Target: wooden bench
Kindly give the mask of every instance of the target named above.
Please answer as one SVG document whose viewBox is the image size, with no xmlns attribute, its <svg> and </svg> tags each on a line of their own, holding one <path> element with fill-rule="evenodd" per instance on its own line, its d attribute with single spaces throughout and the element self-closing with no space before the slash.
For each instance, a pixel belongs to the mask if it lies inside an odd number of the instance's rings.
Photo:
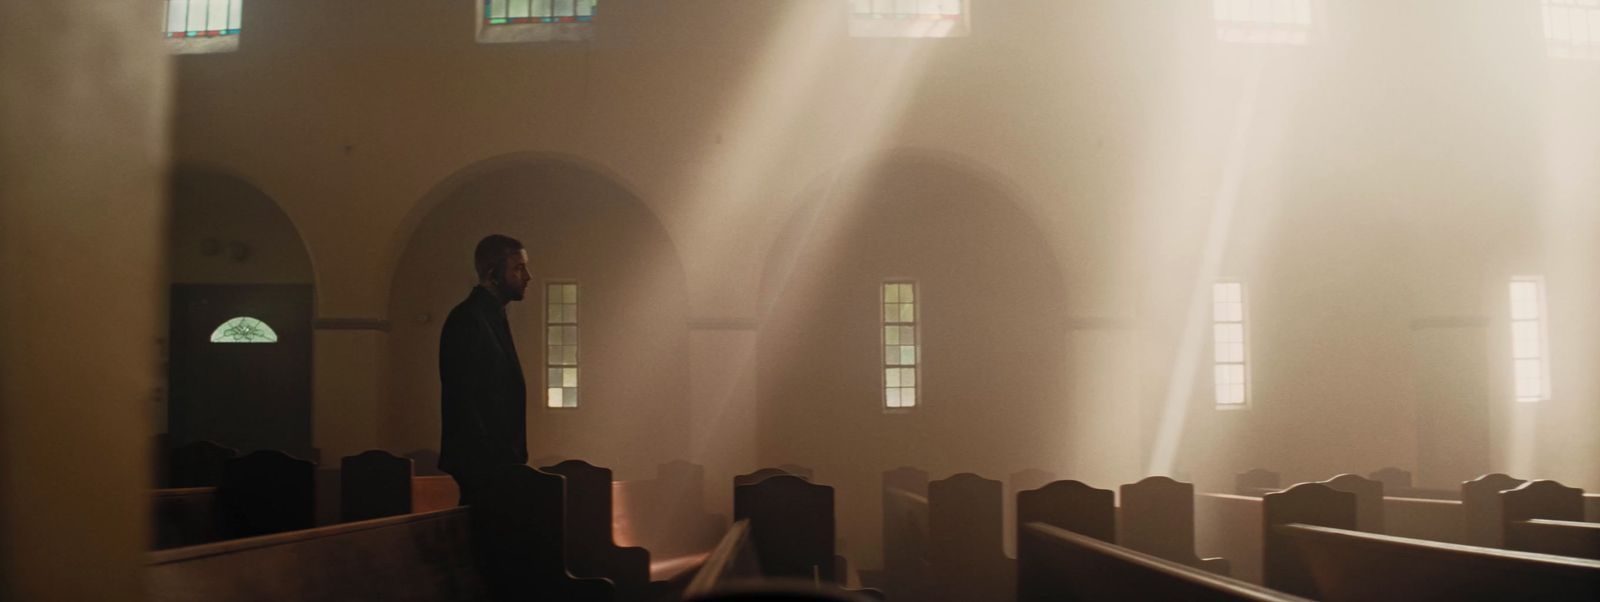
<svg viewBox="0 0 1600 602">
<path fill-rule="evenodd" d="M 604 578 L 612 581 L 619 601 L 642 601 L 652 598 L 649 552 L 643 548 L 617 546 L 613 534 L 612 473 L 609 469 L 597 467 L 580 460 L 568 460 L 558 464 L 541 468 L 545 472 L 562 476 L 565 480 L 566 521 L 566 563 L 572 574 L 581 577 Z"/>
<path fill-rule="evenodd" d="M 961 473 L 945 479 L 930 482 L 928 486 L 928 534 L 927 557 L 929 565 L 931 590 L 927 592 L 929 600 L 950 600 L 1011 599 L 1015 594 L 1015 562 L 1004 555 L 1002 539 L 1003 520 L 1001 508 L 1004 502 L 1001 483 L 969 473 Z"/>
<path fill-rule="evenodd" d="M 1290 557 L 1311 577 L 1318 598 L 1330 602 L 1384 600 L 1600 600 L 1600 561 L 1396 537 L 1314 525 L 1286 524 L 1274 526 L 1274 533 L 1289 540 L 1294 552 Z"/>
<path fill-rule="evenodd" d="M 1583 493 L 1580 489 L 1565 487 L 1554 481 L 1540 480 L 1526 483 L 1514 489 L 1500 492 L 1505 549 L 1600 560 L 1600 523 L 1583 522 Z"/>
<path fill-rule="evenodd" d="M 1105 601 L 1138 600 L 1247 601 L 1282 601 L 1303 599 L 1238 580 L 1128 549 L 1105 541 L 1040 522 L 1024 523 L 1019 535 L 1018 581 L 1018 600 L 1025 602 L 1055 602 L 1060 600 Z"/>
<path fill-rule="evenodd" d="M 928 476 L 926 472 L 911 467 L 902 467 L 882 473 L 882 523 L 883 569 L 880 573 L 862 571 L 863 584 L 882 589 L 892 600 L 918 600 L 927 598 L 926 590 L 931 582 L 927 548 L 928 544 Z"/>
<path fill-rule="evenodd" d="M 469 542 L 469 518 L 464 507 L 427 513 L 406 515 L 148 553 L 145 579 L 149 599 L 162 602 L 233 600 L 300 600 L 309 601 L 376 600 L 485 600 L 484 586 L 473 565 Z"/>
<path fill-rule="evenodd" d="M 1121 506 L 1117 521 L 1117 543 L 1124 547 L 1170 561 L 1224 575 L 1230 574 L 1230 562 L 1223 558 L 1201 558 L 1195 554 L 1195 499 L 1193 485 L 1162 476 L 1152 476 L 1133 484 L 1126 484 L 1120 487 Z"/>
</svg>

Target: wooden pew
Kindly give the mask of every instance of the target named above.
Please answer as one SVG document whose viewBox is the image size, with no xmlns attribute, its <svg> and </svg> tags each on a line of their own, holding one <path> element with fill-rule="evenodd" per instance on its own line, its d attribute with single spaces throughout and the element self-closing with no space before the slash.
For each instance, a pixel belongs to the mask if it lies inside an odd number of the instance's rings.
<svg viewBox="0 0 1600 602">
<path fill-rule="evenodd" d="M 473 551 L 490 592 L 501 599 L 537 598 L 582 601 L 610 601 L 615 599 L 615 588 L 605 579 L 574 578 L 566 569 L 566 506 L 564 477 L 545 473 L 523 464 L 500 467 L 491 475 L 484 502 L 472 506 Z"/>
<path fill-rule="evenodd" d="M 750 523 L 747 519 L 735 522 L 708 555 L 684 591 L 684 597 L 690 598 L 707 596 L 721 589 L 725 589 L 735 584 L 761 578 L 761 573 L 751 535 Z"/>
<path fill-rule="evenodd" d="M 1015 593 L 1015 563 L 1004 555 L 1002 543 L 1002 483 L 969 473 L 964 473 L 929 483 L 928 500 L 929 545 L 928 551 L 932 588 L 929 600 L 949 600 L 1010 599 Z"/>
<path fill-rule="evenodd" d="M 339 475 L 340 487 L 339 505 L 341 522 L 350 522 L 411 513 L 413 509 L 413 460 L 380 450 L 370 450 L 357 455 L 342 458 Z"/>
<path fill-rule="evenodd" d="M 1262 498 L 1232 494 L 1200 493 L 1195 496 L 1195 528 L 1196 552 L 1202 556 L 1219 556 L 1228 559 L 1231 577 L 1257 584 L 1262 584 Z"/>
<path fill-rule="evenodd" d="M 832 487 L 811 483 L 796 475 L 782 474 L 735 487 L 735 521 L 748 521 L 756 555 L 766 576 L 840 583 L 842 576 L 837 571 L 835 556 L 834 492 Z"/>
<path fill-rule="evenodd" d="M 1383 534 L 1416 539 L 1430 540 L 1451 543 L 1466 543 L 1465 517 L 1462 503 L 1455 500 L 1385 496 L 1383 500 L 1385 521 Z"/>
<path fill-rule="evenodd" d="M 412 512 L 419 513 L 456 507 L 459 505 L 460 493 L 454 478 L 447 475 L 412 476 L 411 484 Z"/>
<path fill-rule="evenodd" d="M 1019 531 L 1018 600 L 1025 602 L 1152 600 L 1233 601 L 1285 601 L 1302 599 L 1255 585 L 1139 552 L 1040 522 L 1028 522 Z"/>
<path fill-rule="evenodd" d="M 1273 527 L 1274 533 L 1290 541 L 1294 552 L 1290 557 L 1312 580 L 1319 599 L 1331 602 L 1383 600 L 1512 600 L 1592 601 L 1600 598 L 1600 561 L 1419 540 L 1304 524 L 1280 524 Z"/>
<path fill-rule="evenodd" d="M 1121 546 L 1166 560 L 1224 575 L 1230 573 L 1228 560 L 1221 558 L 1200 558 L 1195 553 L 1195 499 L 1193 485 L 1162 476 L 1152 476 L 1133 484 L 1125 484 L 1120 487 L 1121 505 L 1117 541 Z"/>
<path fill-rule="evenodd" d="M 210 441 L 197 441 L 172 449 L 168 455 L 168 486 L 174 488 L 216 487 L 221 483 L 225 466 L 227 462 L 239 456 L 238 450 L 220 445 Z"/>
<path fill-rule="evenodd" d="M 300 600 L 309 602 L 355 600 L 423 601 L 430 600 L 484 600 L 486 592 L 474 566 L 468 541 L 469 519 L 465 508 L 413 514 L 148 553 L 145 580 L 149 599 L 158 602 L 208 602 L 218 600 Z"/>
<path fill-rule="evenodd" d="M 734 488 L 743 486 L 756 484 L 768 478 L 787 475 L 791 476 L 795 476 L 804 480 L 809 480 L 810 476 L 799 474 L 791 473 L 781 468 L 773 467 L 769 467 L 756 470 L 750 473 L 737 475 L 733 478 Z"/>
<path fill-rule="evenodd" d="M 1361 531 L 1380 534 L 1385 532 L 1385 507 L 1384 503 L 1385 491 L 1383 483 L 1346 472 L 1321 482 L 1332 489 L 1354 495 L 1356 502 L 1356 528 Z"/>
<path fill-rule="evenodd" d="M 566 525 L 566 561 L 569 569 L 575 576 L 609 579 L 615 587 L 618 601 L 642 601 L 650 597 L 650 553 L 643 548 L 617 546 L 613 536 L 612 471 L 580 460 L 569 460 L 539 470 L 565 477 Z"/>
<path fill-rule="evenodd" d="M 1011 558 L 1016 558 L 1016 539 L 1019 523 L 1017 519 L 1014 501 L 1020 492 L 1038 489 L 1058 480 L 1057 475 L 1048 471 L 1029 468 L 1009 474 L 1005 482 L 1006 487 L 1003 497 L 1002 509 L 1003 513 L 1003 537 L 1004 553 Z"/>
<path fill-rule="evenodd" d="M 889 598 L 899 600 L 925 600 L 931 580 L 928 559 L 928 474 L 909 466 L 883 472 L 882 525 L 883 569 L 881 578 L 864 570 L 862 577 L 864 584 L 883 589 Z"/>
<path fill-rule="evenodd" d="M 1583 522 L 1583 494 L 1581 489 L 1565 487 L 1554 481 L 1536 480 L 1501 493 L 1503 539 L 1506 549 L 1600 560 L 1600 523 Z"/>
<path fill-rule="evenodd" d="M 305 529 L 315 526 L 315 465 L 311 462 L 297 459 L 278 451 L 257 451 L 243 457 L 230 460 L 225 464 L 223 479 L 217 491 L 223 534 L 230 539 Z"/>
<path fill-rule="evenodd" d="M 1584 494 L 1585 521 L 1590 522 L 1600 522 L 1600 494 Z"/>
<path fill-rule="evenodd" d="M 1414 486 L 1411 472 L 1395 467 L 1385 467 L 1369 474 L 1367 478 L 1383 483 L 1385 496 L 1418 499 L 1455 500 L 1460 501 L 1460 490 L 1445 490 L 1422 488 Z"/>
<path fill-rule="evenodd" d="M 644 547 L 652 553 L 652 579 L 661 580 L 669 577 L 675 567 L 681 569 L 687 558 L 703 556 L 717 544 L 727 528 L 729 520 L 725 515 L 706 513 L 704 499 L 705 478 L 703 466 L 683 461 L 673 461 L 658 465 L 656 477 L 649 479 L 613 483 L 614 535 L 617 545 Z"/>
<path fill-rule="evenodd" d="M 160 489 L 154 490 L 151 495 L 154 540 L 151 549 L 166 549 L 194 545 L 216 541 L 222 538 L 222 527 L 219 509 L 217 505 L 216 487 L 193 487 Z"/>
<path fill-rule="evenodd" d="M 1337 490 L 1322 483 L 1302 483 L 1283 491 L 1264 495 L 1262 501 L 1262 564 L 1263 584 L 1271 589 L 1311 598 L 1319 598 L 1318 582 L 1298 556 L 1299 550 L 1287 536 L 1274 528 L 1286 524 L 1312 525 L 1354 530 L 1357 523 L 1357 497 L 1353 494 Z"/>
<path fill-rule="evenodd" d="M 1266 493 L 1274 492 L 1281 489 L 1281 478 L 1278 472 L 1257 468 L 1236 475 L 1234 494 L 1239 495 L 1258 497 Z"/>
<path fill-rule="evenodd" d="M 1490 473 L 1463 483 L 1461 498 L 1465 541 L 1470 545 L 1488 547 L 1504 547 L 1504 529 L 1501 523 L 1502 515 L 1500 492 L 1518 487 L 1527 481 L 1499 473 Z"/>
</svg>

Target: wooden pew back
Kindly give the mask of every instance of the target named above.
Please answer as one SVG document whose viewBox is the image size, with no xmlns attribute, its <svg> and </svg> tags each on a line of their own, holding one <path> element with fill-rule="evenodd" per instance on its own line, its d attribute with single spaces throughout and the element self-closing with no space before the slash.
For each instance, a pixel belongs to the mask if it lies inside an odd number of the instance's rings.
<svg viewBox="0 0 1600 602">
<path fill-rule="evenodd" d="M 282 452 L 265 450 L 227 461 L 223 478 L 218 490 L 218 499 L 225 537 L 237 538 L 306 529 L 315 526 L 315 465 L 311 462 L 294 458 Z"/>
<path fill-rule="evenodd" d="M 413 509 L 412 485 L 413 460 L 380 450 L 370 450 L 357 455 L 342 458 L 340 469 L 340 521 L 349 522 L 411 513 Z"/>
<path fill-rule="evenodd" d="M 834 548 L 835 544 L 834 492 L 832 487 L 810 483 L 799 476 L 782 474 L 735 488 L 735 520 L 749 520 L 755 550 L 765 575 L 772 577 L 838 582 L 840 576 L 835 574 Z"/>
<path fill-rule="evenodd" d="M 1301 483 L 1281 492 L 1264 495 L 1262 503 L 1263 565 L 1263 584 L 1272 589 L 1311 598 L 1318 598 L 1317 582 L 1298 556 L 1298 550 L 1285 535 L 1273 527 L 1290 523 L 1315 525 L 1354 530 L 1357 520 L 1357 501 L 1353 494 L 1339 491 L 1320 483 Z"/>
</svg>

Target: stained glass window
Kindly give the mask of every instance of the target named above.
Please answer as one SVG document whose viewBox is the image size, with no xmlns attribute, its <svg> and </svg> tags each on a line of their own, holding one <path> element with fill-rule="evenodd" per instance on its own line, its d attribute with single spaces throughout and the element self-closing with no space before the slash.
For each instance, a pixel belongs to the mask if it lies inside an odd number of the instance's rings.
<svg viewBox="0 0 1600 602">
<path fill-rule="evenodd" d="M 1549 54 L 1554 57 L 1600 60 L 1600 0 L 1543 0 L 1543 23 Z"/>
<path fill-rule="evenodd" d="M 230 36 L 239 34 L 241 29 L 241 20 L 242 0 L 165 0 L 164 32 L 167 38 L 188 38 Z"/>
<path fill-rule="evenodd" d="M 214 330 L 210 337 L 210 343 L 278 343 L 278 335 L 269 325 L 253 317 L 243 316 L 233 318 L 225 322 Z"/>
<path fill-rule="evenodd" d="M 546 392 L 547 408 L 574 408 L 578 406 L 579 377 L 578 284 L 569 282 L 546 284 Z"/>
<path fill-rule="evenodd" d="M 572 23 L 592 21 L 598 0 L 484 0 L 483 21 L 485 25 L 529 24 L 538 23 Z"/>
<path fill-rule="evenodd" d="M 1510 283 L 1511 320 L 1515 399 L 1520 402 L 1536 402 L 1548 399 L 1550 395 L 1545 294 L 1543 278 L 1538 276 L 1519 276 L 1513 278 Z"/>
<path fill-rule="evenodd" d="M 1318 7 L 1316 0 L 1213 0 L 1213 11 L 1219 39 L 1227 42 L 1269 44 L 1304 45 L 1310 43 Z"/>
<path fill-rule="evenodd" d="M 1214 380 L 1215 402 L 1218 407 L 1243 407 L 1247 402 L 1247 363 L 1244 302 L 1241 282 L 1218 282 L 1213 287 Z"/>
<path fill-rule="evenodd" d="M 911 408 L 917 405 L 919 353 L 916 284 L 908 282 L 887 282 L 882 285 L 884 403 L 887 408 Z"/>
<path fill-rule="evenodd" d="M 951 37 L 967 34 L 967 0 L 850 0 L 851 35 L 858 37 Z"/>
</svg>

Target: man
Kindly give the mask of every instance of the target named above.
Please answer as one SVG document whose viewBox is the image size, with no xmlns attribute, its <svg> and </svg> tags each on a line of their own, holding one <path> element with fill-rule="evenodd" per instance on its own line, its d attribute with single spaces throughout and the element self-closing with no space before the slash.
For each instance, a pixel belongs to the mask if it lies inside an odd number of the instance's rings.
<svg viewBox="0 0 1600 602">
<path fill-rule="evenodd" d="M 527 268 L 528 256 L 521 242 L 503 235 L 490 235 L 478 243 L 473 257 L 479 282 L 465 299 L 450 312 L 441 332 L 440 359 L 442 434 L 439 468 L 453 477 L 460 490 L 462 506 L 481 502 L 490 473 L 499 466 L 525 464 L 528 457 L 526 442 L 526 386 L 504 308 L 510 301 L 522 301 L 531 278 Z"/>
</svg>

